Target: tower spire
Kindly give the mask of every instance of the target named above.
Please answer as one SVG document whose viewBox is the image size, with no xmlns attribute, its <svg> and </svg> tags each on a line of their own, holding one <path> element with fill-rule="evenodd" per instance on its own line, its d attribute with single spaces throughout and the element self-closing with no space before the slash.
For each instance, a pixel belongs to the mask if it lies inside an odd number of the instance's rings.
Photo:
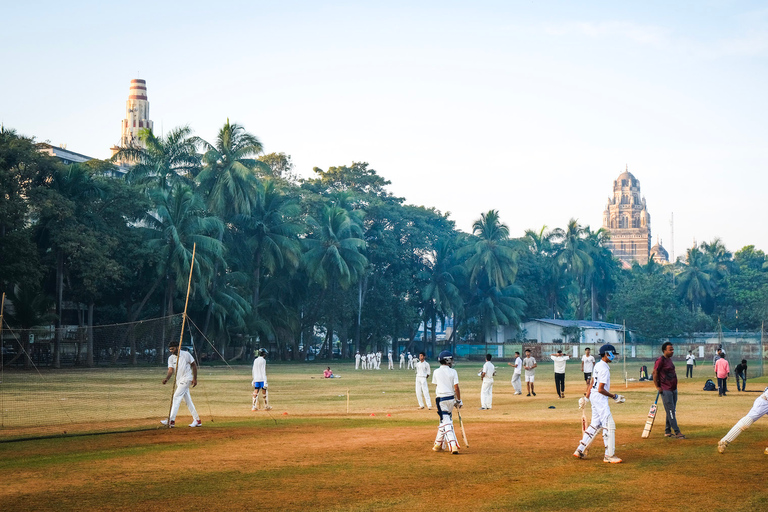
<svg viewBox="0 0 768 512">
<path fill-rule="evenodd" d="M 131 79 L 128 99 L 126 103 L 126 116 L 121 125 L 121 132 L 120 147 L 125 148 L 134 145 L 139 145 L 143 146 L 139 136 L 141 130 L 146 129 L 152 130 L 153 124 L 149 117 L 149 103 L 147 95 L 146 81 L 143 79 Z M 120 149 L 113 146 L 112 150 L 113 155 Z M 131 162 L 119 162 L 122 166 Z"/>
</svg>

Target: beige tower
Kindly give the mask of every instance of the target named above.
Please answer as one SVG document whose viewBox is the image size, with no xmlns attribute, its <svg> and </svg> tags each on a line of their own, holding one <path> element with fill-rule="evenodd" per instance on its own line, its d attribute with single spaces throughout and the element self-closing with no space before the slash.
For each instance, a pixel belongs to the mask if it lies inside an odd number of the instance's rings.
<svg viewBox="0 0 768 512">
<path fill-rule="evenodd" d="M 603 226 L 610 234 L 610 240 L 608 246 L 616 258 L 622 261 L 626 266 L 630 266 L 634 260 L 643 265 L 647 264 L 650 254 L 651 240 L 650 216 L 647 210 L 645 197 L 641 199 L 640 182 L 626 169 L 614 182 L 613 189 L 613 197 L 609 199 L 603 217 Z"/>
<path fill-rule="evenodd" d="M 139 132 L 144 129 L 153 129 L 153 123 L 149 118 L 149 104 L 147 96 L 146 81 L 142 79 L 133 79 L 130 84 L 129 97 L 126 103 L 126 116 L 121 125 L 121 132 L 120 147 L 127 147 L 131 145 L 142 145 L 139 136 Z M 111 148 L 113 156 L 120 148 L 116 146 Z M 124 164 L 129 162 L 120 162 Z"/>
</svg>

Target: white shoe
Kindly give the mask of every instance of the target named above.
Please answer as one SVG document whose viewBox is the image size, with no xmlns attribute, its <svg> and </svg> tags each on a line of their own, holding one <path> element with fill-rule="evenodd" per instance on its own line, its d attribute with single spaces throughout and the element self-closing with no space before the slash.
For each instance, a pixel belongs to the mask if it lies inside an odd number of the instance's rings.
<svg viewBox="0 0 768 512">
<path fill-rule="evenodd" d="M 622 459 L 619 458 L 615 456 L 609 456 L 611 457 L 605 456 L 603 462 L 606 463 L 612 463 L 610 464 L 622 463 Z"/>
<path fill-rule="evenodd" d="M 265 410 L 270 411 L 268 410 L 272 410 L 272 407 L 268 405 L 265 408 Z"/>
<path fill-rule="evenodd" d="M 764 452 L 767 456 L 768 454 L 768 447 L 767 447 Z"/>
<path fill-rule="evenodd" d="M 202 425 L 201 420 L 199 419 L 197 420 L 193 420 L 193 421 L 190 425 L 189 423 L 189 427 L 201 427 Z"/>
<path fill-rule="evenodd" d="M 722 454 L 725 453 L 726 449 L 728 445 L 728 442 L 722 440 L 718 442 L 718 444 L 717 448 L 718 452 Z"/>
<path fill-rule="evenodd" d="M 168 420 L 161 420 L 161 424 L 164 425 L 168 426 L 169 424 Z M 176 427 L 175 426 L 175 420 L 171 420 L 170 423 L 170 428 Z"/>
<path fill-rule="evenodd" d="M 252 407 L 251 411 L 257 411 L 258 409 L 259 408 L 253 407 Z"/>
<path fill-rule="evenodd" d="M 582 452 L 577 449 L 573 454 L 573 456 L 579 459 L 584 459 L 585 456 L 583 452 Z"/>
<path fill-rule="evenodd" d="M 435 443 L 433 446 L 432 450 L 436 452 L 440 452 L 443 451 L 442 444 L 443 443 Z"/>
</svg>

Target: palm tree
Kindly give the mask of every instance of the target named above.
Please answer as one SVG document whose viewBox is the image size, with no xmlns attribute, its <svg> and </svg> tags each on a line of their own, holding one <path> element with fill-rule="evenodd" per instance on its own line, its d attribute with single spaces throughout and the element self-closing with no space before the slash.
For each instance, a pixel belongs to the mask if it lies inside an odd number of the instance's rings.
<svg viewBox="0 0 768 512">
<path fill-rule="evenodd" d="M 15 357 L 4 364 L 10 365 L 24 354 L 24 368 L 29 369 L 32 364 L 29 339 L 29 331 L 34 327 L 51 324 L 49 323 L 57 317 L 50 311 L 53 301 L 47 296 L 30 286 L 23 286 L 15 285 L 13 289 L 8 295 L 8 299 L 13 305 L 13 314 L 7 314 L 9 325 L 20 328 L 19 339 L 20 349 Z M 0 367 L 5 363 L 0 356 Z"/>
<path fill-rule="evenodd" d="M 127 180 L 141 185 L 147 188 L 158 188 L 167 190 L 179 183 L 191 184 L 194 178 L 200 170 L 201 160 L 196 148 L 202 144 L 202 139 L 192 135 L 192 130 L 187 126 L 173 128 L 166 136 L 157 137 L 150 129 L 142 129 L 139 134 L 142 145 L 134 145 L 122 148 L 112 157 L 112 161 L 128 161 L 134 163 L 126 176 Z"/>
<path fill-rule="evenodd" d="M 317 220 L 310 218 L 309 223 L 312 229 L 312 236 L 304 239 L 305 252 L 303 258 L 305 268 L 310 278 L 325 290 L 330 290 L 331 299 L 335 300 L 336 291 L 338 287 L 345 290 L 362 276 L 368 263 L 367 259 L 362 252 L 366 247 L 359 224 L 355 223 L 346 210 L 337 206 L 327 205 L 322 208 L 321 218 Z M 327 328 L 326 343 L 326 354 L 331 352 L 336 309 L 333 304 L 329 307 L 330 315 Z"/>
<path fill-rule="evenodd" d="M 578 318 L 583 320 L 584 316 L 585 294 L 588 274 L 591 272 L 593 264 L 589 246 L 584 239 L 587 232 L 575 219 L 571 219 L 565 230 L 559 229 L 554 230 L 553 234 L 560 239 L 561 248 L 557 258 L 566 273 L 577 286 L 578 300 L 577 308 Z"/>
<path fill-rule="evenodd" d="M 607 246 L 610 235 L 608 231 L 601 228 L 594 232 L 587 226 L 584 230 L 584 239 L 587 245 L 592 262 L 586 277 L 586 285 L 590 288 L 591 302 L 591 320 L 596 321 L 600 302 L 605 310 L 609 294 L 615 287 L 615 277 L 619 271 L 619 264 Z"/>
<path fill-rule="evenodd" d="M 193 282 L 206 300 L 211 300 L 210 295 L 205 292 L 212 277 L 212 268 L 223 258 L 223 246 L 220 240 L 223 224 L 217 217 L 209 216 L 201 197 L 187 186 L 178 183 L 170 191 L 156 190 L 151 193 L 157 211 L 147 219 L 150 232 L 148 245 L 158 257 L 158 280 L 165 282 L 164 314 L 173 315 L 173 302 L 179 290 L 185 291 L 191 263 L 193 246 L 197 245 Z M 160 346 L 159 355 L 165 347 Z"/>
<path fill-rule="evenodd" d="M 692 313 L 694 313 L 696 306 L 700 305 L 703 301 L 711 297 L 713 293 L 711 278 L 712 266 L 704 255 L 698 248 L 694 247 L 687 250 L 687 255 L 686 262 L 679 277 L 678 286 L 678 294 L 690 303 Z"/>
<path fill-rule="evenodd" d="M 436 323 L 439 318 L 443 323 L 446 317 L 455 313 L 459 314 L 463 313 L 463 301 L 459 289 L 456 285 L 456 277 L 463 272 L 463 267 L 454 263 L 453 252 L 454 248 L 452 240 L 441 239 L 437 242 L 430 259 L 431 264 L 426 273 L 426 283 L 422 290 L 422 299 L 425 304 L 424 310 L 425 340 L 426 340 L 426 327 L 431 320 L 432 328 L 432 347 L 434 352 L 436 341 Z"/>
</svg>

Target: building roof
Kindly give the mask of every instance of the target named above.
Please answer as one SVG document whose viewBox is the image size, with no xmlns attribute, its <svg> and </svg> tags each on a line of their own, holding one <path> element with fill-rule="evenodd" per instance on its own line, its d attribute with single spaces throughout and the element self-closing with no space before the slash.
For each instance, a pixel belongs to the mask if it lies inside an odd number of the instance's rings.
<svg viewBox="0 0 768 512">
<path fill-rule="evenodd" d="M 623 326 L 619 324 L 615 324 L 597 321 L 576 320 L 548 319 L 534 319 L 533 321 L 545 323 L 562 327 L 571 327 L 575 326 L 581 328 L 601 329 L 618 330 L 623 329 Z"/>
</svg>

